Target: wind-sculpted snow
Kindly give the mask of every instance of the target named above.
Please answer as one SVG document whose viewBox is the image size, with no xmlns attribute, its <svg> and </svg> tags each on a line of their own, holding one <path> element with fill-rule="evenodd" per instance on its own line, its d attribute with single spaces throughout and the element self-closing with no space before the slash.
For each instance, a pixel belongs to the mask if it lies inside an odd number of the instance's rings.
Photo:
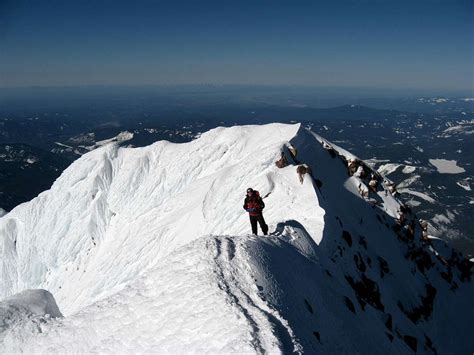
<svg viewBox="0 0 474 355">
<path fill-rule="evenodd" d="M 51 189 L 30 202 L 18 207 L 0 219 L 0 297 L 6 297 L 27 288 L 45 288 L 53 293 L 65 318 L 51 319 L 32 330 L 22 323 L 4 332 L 0 350 L 37 353 L 74 352 L 267 353 L 314 353 L 329 354 L 352 353 L 469 353 L 472 347 L 470 323 L 474 314 L 469 300 L 473 293 L 470 265 L 450 254 L 447 246 L 440 255 L 434 245 L 423 239 L 416 216 L 406 210 L 403 220 L 396 220 L 402 207 L 382 182 L 376 192 L 369 192 L 363 178 L 348 175 L 347 160 L 356 157 L 298 125 L 273 124 L 215 129 L 186 144 L 156 143 L 148 147 L 131 149 L 108 145 L 83 156 L 64 172 Z M 264 216 L 270 228 L 270 236 L 252 236 L 247 215 L 242 208 L 243 195 L 249 186 L 259 190 L 265 201 Z M 296 173 L 296 164 L 306 163 L 312 171 L 301 184 Z M 275 166 L 282 150 L 290 164 L 280 169 Z M 290 154 L 289 145 L 297 150 L 296 158 Z"/>
<path fill-rule="evenodd" d="M 114 292 L 146 270 L 171 251 L 204 234 L 243 234 L 249 230 L 248 219 L 241 207 L 246 188 L 252 186 L 266 195 L 273 179 L 285 179 L 285 175 L 275 171 L 274 161 L 282 144 L 296 134 L 298 126 L 285 127 L 277 125 L 257 130 L 251 127 L 212 130 L 192 143 L 180 144 L 160 142 L 145 148 L 119 149 L 113 144 L 87 154 L 69 167 L 55 183 L 51 189 L 29 203 L 18 206 L 0 225 L 4 247 L 14 260 L 14 267 L 10 260 L 1 263 L 0 294 L 4 297 L 27 287 L 46 288 L 52 291 L 65 315 L 71 313 L 94 301 Z M 288 188 L 269 194 L 268 203 L 273 206 L 267 218 L 286 214 L 294 203 L 294 194 Z M 305 214 L 316 219 L 318 206 L 311 202 L 312 208 Z"/>
</svg>

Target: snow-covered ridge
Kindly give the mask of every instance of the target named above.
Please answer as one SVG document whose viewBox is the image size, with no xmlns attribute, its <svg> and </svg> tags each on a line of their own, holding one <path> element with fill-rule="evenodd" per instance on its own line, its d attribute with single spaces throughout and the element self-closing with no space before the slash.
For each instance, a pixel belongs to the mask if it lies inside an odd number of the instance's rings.
<svg viewBox="0 0 474 355">
<path fill-rule="evenodd" d="M 446 124 L 447 128 L 442 131 L 438 136 L 440 138 L 448 138 L 453 136 L 457 136 L 461 137 L 464 136 L 468 136 L 474 134 L 474 120 L 460 120 L 455 122 L 447 122 Z"/>
<path fill-rule="evenodd" d="M 123 148 L 110 144 L 86 154 L 67 168 L 50 190 L 16 208 L 0 220 L 0 299 L 28 288 L 45 288 L 53 293 L 65 318 L 53 319 L 39 325 L 41 336 L 27 327 L 27 322 L 0 334 L 0 350 L 15 352 L 239 352 L 379 353 L 388 350 L 395 353 L 465 351 L 469 350 L 472 283 L 461 258 L 440 254 L 422 238 L 416 217 L 406 210 L 403 222 L 396 222 L 401 206 L 382 183 L 365 197 L 360 194 L 364 178 L 348 175 L 347 161 L 356 157 L 298 125 L 273 124 L 213 129 L 191 143 L 177 144 L 162 141 L 143 148 Z M 265 198 L 264 216 L 270 227 L 270 236 L 252 236 L 242 201 L 247 187 L 256 188 Z M 301 184 L 296 173 L 296 165 L 306 163 L 312 171 Z M 283 150 L 290 165 L 280 169 L 275 164 Z"/>
<path fill-rule="evenodd" d="M 130 140 L 134 138 L 134 133 L 127 131 L 123 131 L 114 137 L 106 139 L 99 141 L 95 141 L 96 138 L 93 132 L 83 134 L 70 138 L 65 144 L 60 142 L 54 142 L 58 147 L 52 151 L 59 152 L 63 151 L 70 152 L 74 152 L 74 154 L 81 155 L 108 144 L 113 143 L 123 143 Z"/>
<path fill-rule="evenodd" d="M 4 297 L 26 288 L 45 288 L 52 291 L 65 315 L 112 293 L 152 266 L 162 257 L 178 247 L 206 234 L 242 234 L 248 232 L 247 216 L 241 208 L 243 193 L 250 185 L 265 194 L 271 192 L 275 159 L 281 146 L 295 135 L 299 126 L 272 125 L 262 129 L 247 127 L 219 128 L 203 134 L 200 139 L 184 144 L 174 144 L 164 141 L 142 148 L 120 148 L 116 145 L 107 145 L 88 154 L 74 162 L 48 190 L 29 203 L 17 206 L 0 225 L 0 232 L 8 238 L 3 238 L 4 250 L 12 253 L 13 265 L 7 260 L 0 265 L 0 297 Z M 289 205 L 288 196 L 279 203 L 273 203 L 272 214 L 286 214 Z M 23 271 L 19 274 L 10 272 L 11 267 Z M 270 203 L 279 196 L 274 194 L 268 198 Z M 73 300 L 69 296 L 72 292 L 77 298 Z"/>
</svg>

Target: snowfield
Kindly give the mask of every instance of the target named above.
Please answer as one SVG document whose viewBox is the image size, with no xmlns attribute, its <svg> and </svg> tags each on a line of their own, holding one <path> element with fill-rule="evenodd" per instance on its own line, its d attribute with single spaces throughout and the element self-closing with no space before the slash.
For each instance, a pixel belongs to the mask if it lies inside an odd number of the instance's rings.
<svg viewBox="0 0 474 355">
<path fill-rule="evenodd" d="M 438 172 L 442 174 L 455 174 L 464 173 L 465 169 L 457 165 L 457 161 L 456 160 L 436 159 L 429 159 L 429 162 L 436 167 Z"/>
<path fill-rule="evenodd" d="M 25 289 L 46 289 L 54 296 L 58 309 L 43 309 L 34 314 L 28 311 L 10 312 L 8 326 L 0 329 L 0 353 L 309 353 L 330 354 L 353 353 L 470 353 L 474 347 L 471 323 L 473 318 L 471 264 L 458 255 L 439 254 L 430 242 L 423 240 L 416 216 L 406 210 L 403 222 L 396 222 L 403 207 L 387 190 L 380 175 L 378 189 L 364 198 L 358 191 L 367 191 L 366 180 L 347 174 L 347 161 L 355 156 L 299 125 L 270 124 L 262 126 L 241 126 L 213 129 L 192 142 L 176 145 L 163 140 L 145 148 L 120 148 L 113 142 L 84 155 L 66 169 L 50 190 L 19 206 L 0 219 L 0 299 L 16 304 L 22 300 Z M 264 216 L 269 227 L 269 236 L 251 235 L 248 217 L 242 206 L 247 187 L 258 189 L 265 202 Z M 312 171 L 301 184 L 296 173 L 296 165 L 306 163 Z M 280 169 L 275 164 L 283 151 L 290 165 Z"/>
</svg>

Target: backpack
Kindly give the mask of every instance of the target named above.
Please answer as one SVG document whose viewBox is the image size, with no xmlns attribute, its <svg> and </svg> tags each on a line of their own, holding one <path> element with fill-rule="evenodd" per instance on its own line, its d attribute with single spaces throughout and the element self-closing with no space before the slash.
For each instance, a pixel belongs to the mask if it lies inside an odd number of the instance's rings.
<svg viewBox="0 0 474 355">
<path fill-rule="evenodd" d="M 263 200 L 262 200 L 258 191 L 254 190 L 254 192 L 252 196 L 247 201 L 247 197 L 246 200 L 247 207 L 251 208 L 255 208 L 255 212 L 250 212 L 251 215 L 256 215 L 260 214 L 265 205 L 264 204 Z"/>
</svg>

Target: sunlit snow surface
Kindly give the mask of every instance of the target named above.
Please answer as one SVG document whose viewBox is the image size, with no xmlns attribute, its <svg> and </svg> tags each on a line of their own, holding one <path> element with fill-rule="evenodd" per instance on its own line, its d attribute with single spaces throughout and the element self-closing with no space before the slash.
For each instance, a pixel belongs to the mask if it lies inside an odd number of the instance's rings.
<svg viewBox="0 0 474 355">
<path fill-rule="evenodd" d="M 465 169 L 457 165 L 457 161 L 453 160 L 439 159 L 429 159 L 429 162 L 436 167 L 439 173 L 446 174 L 457 174 L 465 172 Z"/>
<path fill-rule="evenodd" d="M 406 257 L 407 247 L 392 230 L 400 203 L 382 188 L 366 200 L 358 194 L 359 178 L 348 176 L 344 161 L 323 147 L 324 139 L 297 125 L 273 124 L 213 129 L 191 143 L 177 144 L 162 141 L 143 148 L 123 148 L 110 144 L 84 155 L 70 166 L 49 190 L 0 219 L 0 299 L 29 288 L 45 288 L 54 295 L 64 318 L 49 319 L 33 326 L 28 318 L 0 333 L 0 352 L 68 353 L 101 352 L 229 353 L 298 352 L 331 354 L 380 352 L 411 353 L 407 336 L 418 339 L 418 350 L 428 352 L 427 335 L 440 353 L 470 349 L 469 333 L 473 313 L 468 295 L 472 294 L 472 283 L 461 283 L 453 272 L 460 287 L 455 295 L 438 273 L 446 268 L 429 248 L 434 267 L 425 275 Z M 259 190 L 266 204 L 264 215 L 270 229 L 270 236 L 251 236 L 248 216 L 241 206 L 247 187 Z M 437 290 L 433 314 L 418 327 L 400 311 L 400 303 L 409 309 L 416 307 L 426 292 L 426 284 L 434 284 Z M 308 175 L 300 185 L 295 162 L 280 170 L 274 164 L 289 143 L 298 150 L 297 159 L 309 165 L 321 188 Z M 372 300 L 358 301 L 348 279 L 358 280 L 363 276 L 375 280 L 383 305 L 371 305 Z M 341 148 L 332 146 L 347 159 L 355 157 Z M 389 265 L 389 272 L 381 267 L 382 260 Z"/>
</svg>

